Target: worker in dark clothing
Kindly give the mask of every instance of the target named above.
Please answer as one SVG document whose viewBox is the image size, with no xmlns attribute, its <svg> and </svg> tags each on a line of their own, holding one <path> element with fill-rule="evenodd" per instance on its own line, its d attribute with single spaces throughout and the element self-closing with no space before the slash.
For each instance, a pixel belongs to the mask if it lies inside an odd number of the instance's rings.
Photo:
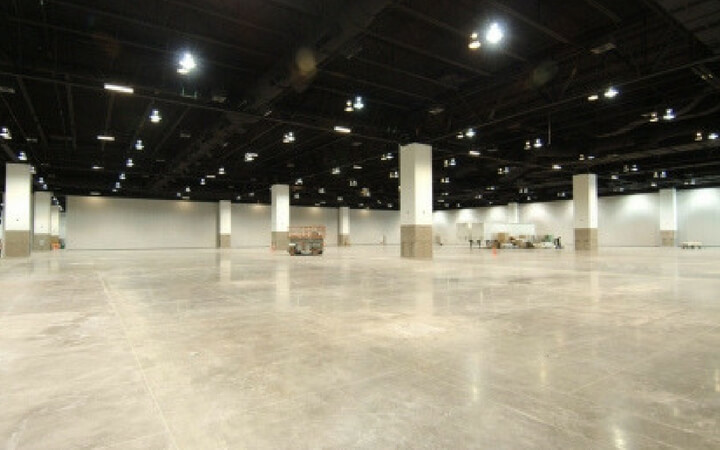
<svg viewBox="0 0 720 450">
<path fill-rule="evenodd" d="M 562 249 L 561 241 L 561 237 L 558 236 L 554 241 L 555 247 L 557 249 Z"/>
</svg>

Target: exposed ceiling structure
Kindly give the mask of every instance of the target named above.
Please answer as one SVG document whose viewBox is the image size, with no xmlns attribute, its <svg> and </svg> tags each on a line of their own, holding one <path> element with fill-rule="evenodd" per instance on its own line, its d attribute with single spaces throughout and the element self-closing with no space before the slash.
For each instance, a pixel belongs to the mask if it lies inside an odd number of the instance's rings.
<svg viewBox="0 0 720 450">
<path fill-rule="evenodd" d="M 398 205 L 398 145 L 414 141 L 430 143 L 434 149 L 434 187 L 437 209 L 570 198 L 573 173 L 598 173 L 601 194 L 640 192 L 666 187 L 720 186 L 720 46 L 720 7 L 716 1 L 642 0 L 483 0 L 245 0 L 104 0 L 9 0 L 0 4 L 0 126 L 8 130 L 0 140 L 4 182 L 4 162 L 25 159 L 35 167 L 35 188 L 52 190 L 57 196 L 98 194 L 110 196 L 268 202 L 273 183 L 292 184 L 292 204 L 396 209 Z M 133 88 L 131 94 L 105 88 L 108 83 Z M 496 23 L 495 36 L 485 34 Z"/>
</svg>

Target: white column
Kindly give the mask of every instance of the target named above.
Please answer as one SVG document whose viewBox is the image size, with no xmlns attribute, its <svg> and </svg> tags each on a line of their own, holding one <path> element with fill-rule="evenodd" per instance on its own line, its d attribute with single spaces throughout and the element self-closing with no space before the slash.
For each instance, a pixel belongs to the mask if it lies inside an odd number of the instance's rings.
<svg viewBox="0 0 720 450">
<path fill-rule="evenodd" d="M 402 257 L 423 258 L 432 258 L 432 191 L 433 187 L 432 174 L 432 146 L 425 144 L 413 143 L 400 147 L 400 187 L 401 235 L 401 253 Z"/>
<path fill-rule="evenodd" d="M 30 166 L 26 164 L 6 163 L 6 177 L 4 203 L 5 219 L 3 223 L 4 228 L 3 257 L 26 257 L 30 255 L 31 229 L 31 220 L 32 184 Z"/>
<path fill-rule="evenodd" d="M 516 202 L 512 202 L 507 204 L 507 214 L 508 222 L 512 224 L 516 224 L 520 223 L 519 210 L 519 204 Z"/>
<path fill-rule="evenodd" d="M 675 187 L 668 189 L 661 189 L 659 192 L 659 212 L 661 245 L 664 247 L 674 247 L 676 244 L 676 236 L 678 227 L 677 212 L 677 199 Z"/>
<path fill-rule="evenodd" d="M 349 212 L 350 208 L 344 206 L 338 208 L 338 246 L 347 246 L 350 244 L 349 237 Z"/>
<path fill-rule="evenodd" d="M 50 240 L 52 245 L 60 245 L 60 205 L 52 205 L 51 209 L 50 232 Z"/>
<path fill-rule="evenodd" d="M 34 196 L 33 233 L 32 244 L 32 251 L 49 251 L 51 247 L 50 235 L 51 221 L 52 193 L 45 191 L 35 191 Z"/>
<path fill-rule="evenodd" d="M 220 200 L 218 204 L 218 237 L 217 242 L 218 248 L 231 248 L 231 202 L 228 200 Z"/>
<path fill-rule="evenodd" d="M 598 222 L 598 207 L 597 176 L 594 174 L 573 175 L 573 197 L 574 219 L 574 237 L 576 250 L 596 250 L 598 246 L 597 234 Z"/>
<path fill-rule="evenodd" d="M 286 250 L 289 244 L 288 235 L 290 216 L 290 206 L 289 185 L 283 185 L 277 184 L 271 186 L 271 244 L 273 249 Z"/>
</svg>

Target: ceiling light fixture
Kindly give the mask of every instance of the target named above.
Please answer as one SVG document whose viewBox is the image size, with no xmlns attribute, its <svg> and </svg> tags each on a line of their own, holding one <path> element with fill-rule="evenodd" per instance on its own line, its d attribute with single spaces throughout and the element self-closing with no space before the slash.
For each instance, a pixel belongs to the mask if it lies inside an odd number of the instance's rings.
<svg viewBox="0 0 720 450">
<path fill-rule="evenodd" d="M 1 128 L 0 129 L 0 137 L 1 137 L 6 140 L 10 140 L 12 139 L 12 135 L 8 127 L 3 127 Z"/>
<path fill-rule="evenodd" d="M 97 138 L 97 140 L 109 142 L 113 142 L 115 141 L 115 137 L 114 136 L 104 135 L 98 135 Z"/>
<path fill-rule="evenodd" d="M 593 95 L 589 95 L 587 98 L 588 101 L 593 102 L 599 100 L 599 95 L 597 94 L 591 94 Z"/>
<path fill-rule="evenodd" d="M 364 168 L 361 165 L 355 164 L 353 166 L 354 171 L 355 170 L 361 170 Z"/>
<path fill-rule="evenodd" d="M 351 128 L 344 126 L 343 126 L 338 125 L 334 126 L 334 131 L 339 133 L 348 134 L 352 132 Z"/>
<path fill-rule="evenodd" d="M 303 179 L 301 178 L 297 178 L 295 182 L 295 185 L 303 185 Z"/>
<path fill-rule="evenodd" d="M 185 191 L 186 193 L 190 193 L 191 192 L 191 188 L 188 186 L 186 186 Z"/>
<path fill-rule="evenodd" d="M 651 112 L 649 116 L 649 122 L 653 123 L 657 123 L 659 120 L 658 113 L 656 112 Z"/>
<path fill-rule="evenodd" d="M 285 144 L 289 144 L 295 142 L 296 138 L 295 137 L 294 132 L 291 131 L 284 133 L 282 142 Z"/>
<path fill-rule="evenodd" d="M 358 186 L 357 180 L 353 179 L 349 179 L 348 182 L 349 186 L 352 187 L 357 187 L 357 184 Z"/>
<path fill-rule="evenodd" d="M 125 180 L 126 178 L 126 174 L 123 172 L 122 171 L 119 175 L 119 179 L 121 180 Z"/>
<path fill-rule="evenodd" d="M 541 138 L 536 138 L 533 144 L 533 147 L 536 149 L 542 148 L 544 144 Z"/>
<path fill-rule="evenodd" d="M 360 96 L 356 96 L 355 99 L 353 106 L 355 110 L 361 110 L 363 109 L 365 105 L 364 106 L 363 98 Z"/>
<path fill-rule="evenodd" d="M 319 188 L 318 189 L 318 193 L 321 194 L 325 194 L 325 188 L 321 187 Z"/>
<path fill-rule="evenodd" d="M 333 169 L 332 167 L 331 174 L 334 175 L 338 175 L 342 172 L 341 171 L 340 167 L 334 167 Z"/>
<path fill-rule="evenodd" d="M 117 84 L 109 83 L 105 83 L 104 85 L 104 89 L 110 91 L 128 94 L 133 94 L 135 90 L 131 87 Z"/>
<path fill-rule="evenodd" d="M 399 178 L 399 173 L 396 169 L 395 171 L 391 171 L 389 174 L 389 178 L 391 179 L 395 179 Z"/>
<path fill-rule="evenodd" d="M 177 72 L 182 75 L 187 75 L 193 71 L 197 66 L 196 62 L 193 55 L 189 52 L 185 52 L 180 59 L 178 63 L 179 65 L 177 69 Z"/>
<path fill-rule="evenodd" d="M 527 150 L 531 150 L 532 146 L 532 145 L 531 141 L 527 140 L 528 141 L 525 141 L 524 149 Z"/>
<path fill-rule="evenodd" d="M 158 110 L 157 109 L 153 109 L 149 118 L 152 123 L 159 123 L 162 119 L 162 118 Z"/>
<path fill-rule="evenodd" d="M 559 164 L 553 164 L 552 167 L 553 170 L 561 170 L 562 168 L 563 167 Z"/>
<path fill-rule="evenodd" d="M 611 99 L 616 97 L 619 93 L 618 89 L 612 86 L 611 86 L 607 88 L 607 89 L 603 94 L 605 98 Z"/>
<path fill-rule="evenodd" d="M 707 135 L 708 140 L 717 140 L 718 138 L 718 133 L 716 132 L 712 132 Z"/>
<path fill-rule="evenodd" d="M 206 183 L 206 182 L 205 178 L 201 178 L 200 181 L 200 185 L 205 185 Z"/>
<path fill-rule="evenodd" d="M 224 167 L 220 166 L 222 167 L 219 167 L 218 171 L 218 175 L 225 175 L 225 171 Z"/>
<path fill-rule="evenodd" d="M 102 170 L 103 168 L 102 166 L 95 164 L 90 168 L 93 170 Z"/>
<path fill-rule="evenodd" d="M 488 28 L 485 34 L 485 38 L 488 43 L 495 45 L 499 43 L 503 40 L 504 36 L 504 32 L 501 26 L 497 22 L 493 22 Z"/>
<path fill-rule="evenodd" d="M 134 162 L 133 162 L 132 158 L 128 158 L 126 162 L 126 167 L 131 168 L 134 166 Z"/>
<path fill-rule="evenodd" d="M 465 133 L 465 136 L 469 138 L 473 138 L 476 134 L 476 132 L 473 128 L 469 128 Z"/>
<path fill-rule="evenodd" d="M 477 150 L 469 150 L 468 153 L 470 156 L 477 157 L 481 156 L 481 152 Z"/>
<path fill-rule="evenodd" d="M 665 114 L 663 116 L 663 120 L 668 121 L 674 120 L 676 117 L 676 116 L 673 109 L 672 108 L 668 108 L 665 110 Z"/>
<path fill-rule="evenodd" d="M 141 151 L 144 149 L 144 145 L 141 139 L 138 139 L 135 144 L 135 148 L 137 151 Z"/>
<path fill-rule="evenodd" d="M 476 50 L 480 48 L 481 47 L 481 43 L 477 32 L 473 32 L 470 36 L 470 39 L 468 44 L 468 48 L 472 50 Z"/>
<path fill-rule="evenodd" d="M 251 152 L 247 152 L 244 156 L 244 161 L 247 162 L 251 162 L 255 160 L 259 154 Z"/>
<path fill-rule="evenodd" d="M 20 151 L 18 155 L 18 160 L 21 161 L 27 161 L 27 155 L 24 151 Z"/>
<path fill-rule="evenodd" d="M 346 105 L 344 109 L 345 112 L 352 112 L 354 111 L 353 104 L 352 100 L 348 99 L 346 102 Z"/>
<path fill-rule="evenodd" d="M 115 183 L 115 189 L 119 189 L 121 188 L 121 184 L 119 181 Z"/>
</svg>

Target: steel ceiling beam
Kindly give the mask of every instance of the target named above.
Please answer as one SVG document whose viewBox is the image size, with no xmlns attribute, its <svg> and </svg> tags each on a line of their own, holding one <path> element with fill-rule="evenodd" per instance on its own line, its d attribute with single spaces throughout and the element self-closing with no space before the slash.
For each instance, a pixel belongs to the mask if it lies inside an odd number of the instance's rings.
<svg viewBox="0 0 720 450">
<path fill-rule="evenodd" d="M 563 44 L 571 44 L 570 40 L 559 33 L 543 25 L 497 0 L 486 0 L 484 1 L 496 9 L 500 10 L 513 17 L 525 23 L 535 29 Z"/>
<path fill-rule="evenodd" d="M 137 25 L 141 27 L 149 28 L 168 33 L 176 34 L 188 38 L 227 48 L 250 55 L 259 56 L 265 58 L 272 58 L 276 56 L 269 52 L 266 52 L 205 36 L 194 33 L 179 30 L 169 27 L 137 19 L 120 14 L 86 6 L 76 4 L 62 0 L 53 0 L 53 4 L 62 6 L 73 9 L 80 10 L 95 15 L 105 16 L 117 20 Z"/>
<path fill-rule="evenodd" d="M 419 20 L 449 32 L 459 37 L 465 41 L 469 38 L 468 33 L 433 17 L 427 15 L 412 8 L 395 2 L 392 7 Z M 505 48 L 499 48 L 497 51 L 521 62 L 527 62 L 527 59 Z"/>
<path fill-rule="evenodd" d="M 491 73 L 469 65 L 445 57 L 411 45 L 369 30 L 366 30 L 363 34 L 372 38 L 393 46 L 421 55 L 434 60 L 440 61 L 448 65 L 453 66 L 478 75 L 485 76 L 490 76 Z"/>
<path fill-rule="evenodd" d="M 435 98 L 411 92 L 401 89 L 382 84 L 352 76 L 342 73 L 334 71 L 323 69 L 321 73 L 340 79 L 347 81 L 365 85 L 390 92 L 393 92 L 404 96 L 426 101 L 434 101 Z"/>
<path fill-rule="evenodd" d="M 600 12 L 604 15 L 614 23 L 617 24 L 621 22 L 621 18 L 615 13 L 607 7 L 595 0 L 583 0 L 590 6 Z"/>
</svg>

